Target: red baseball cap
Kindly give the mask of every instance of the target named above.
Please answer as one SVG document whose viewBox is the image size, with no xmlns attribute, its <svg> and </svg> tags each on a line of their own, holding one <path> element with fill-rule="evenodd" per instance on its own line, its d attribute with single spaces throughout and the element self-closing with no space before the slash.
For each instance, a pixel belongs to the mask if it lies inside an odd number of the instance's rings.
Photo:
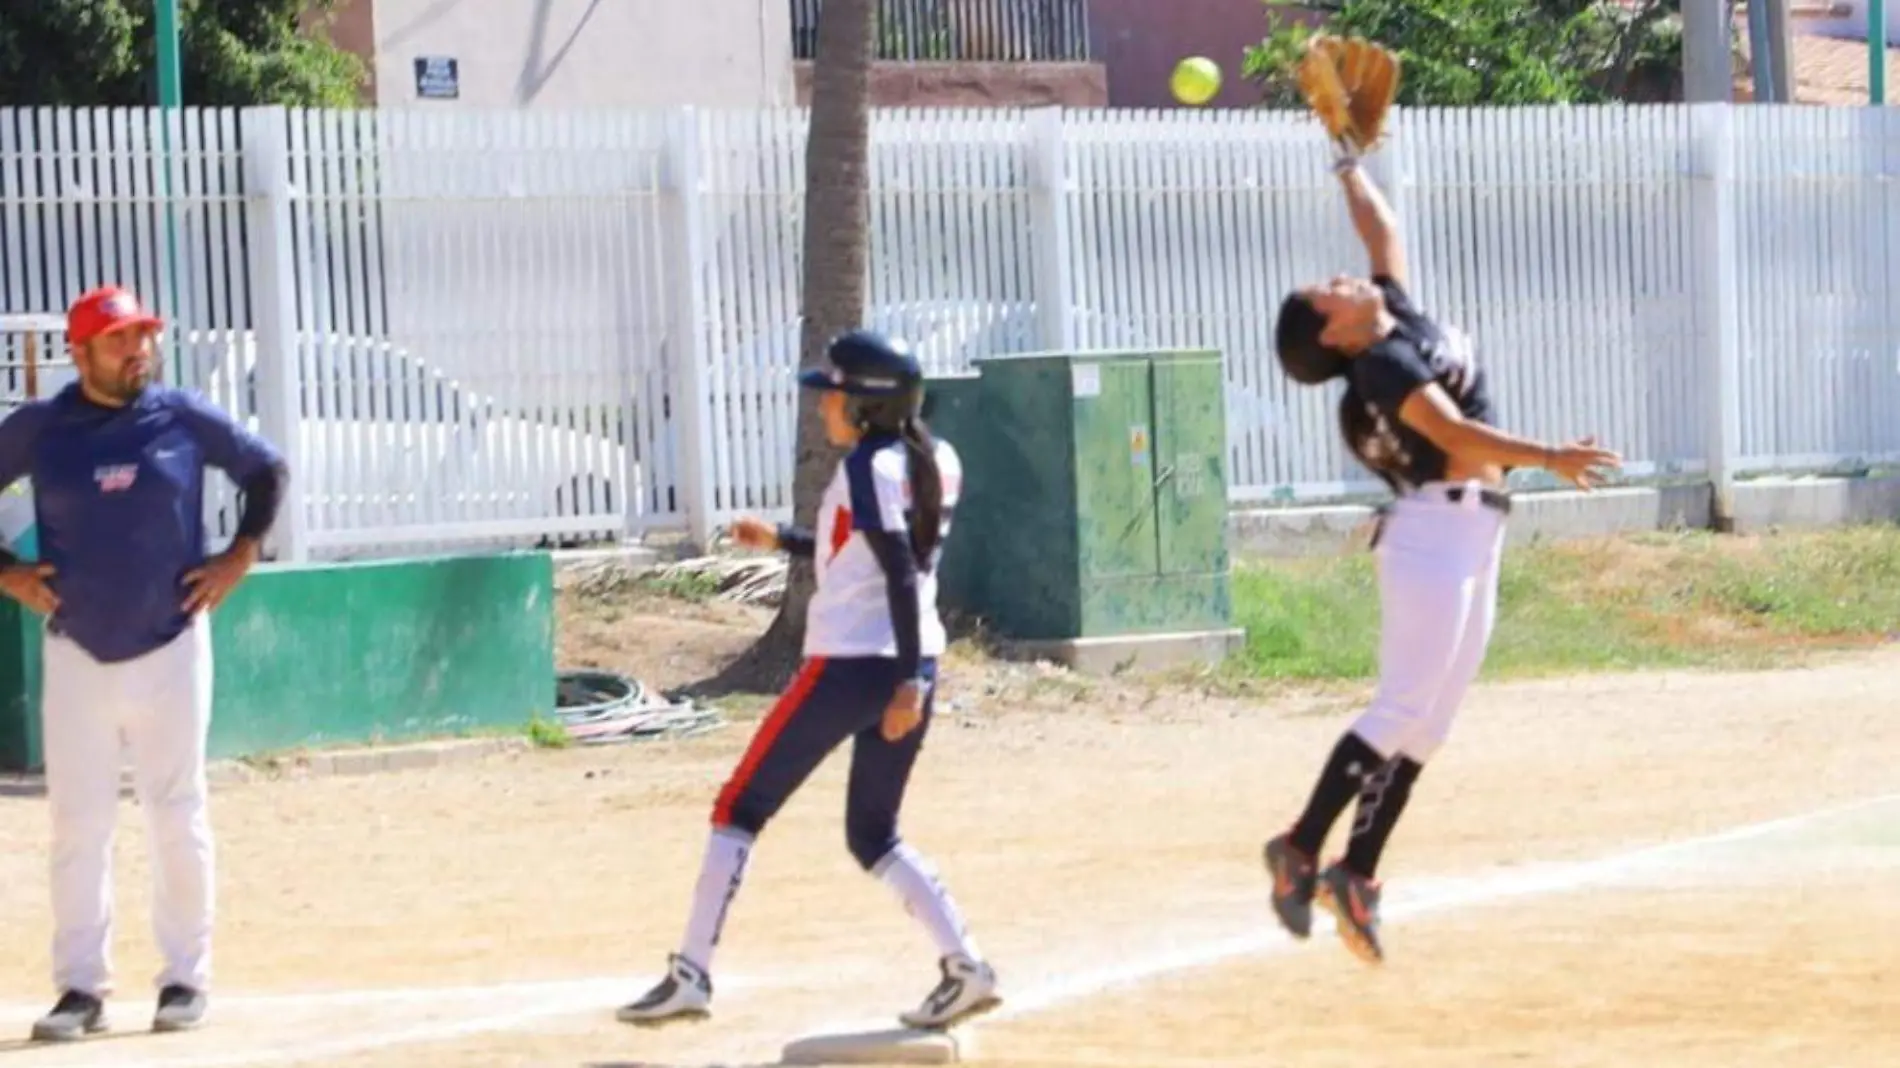
<svg viewBox="0 0 1900 1068">
<path fill-rule="evenodd" d="M 163 327 L 163 320 L 147 310 L 133 293 L 117 286 L 105 286 L 89 291 L 75 300 L 67 314 L 67 337 L 72 344 L 83 344 L 105 333 L 138 326 Z"/>
</svg>

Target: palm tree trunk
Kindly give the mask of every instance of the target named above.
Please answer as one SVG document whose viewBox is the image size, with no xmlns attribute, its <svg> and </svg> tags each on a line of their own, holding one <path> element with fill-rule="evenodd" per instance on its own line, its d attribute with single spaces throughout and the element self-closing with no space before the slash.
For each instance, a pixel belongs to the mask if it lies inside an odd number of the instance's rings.
<svg viewBox="0 0 1900 1068">
<path fill-rule="evenodd" d="M 875 0 L 824 0 L 817 29 L 805 166 L 801 350 L 800 369 L 824 365 L 826 345 L 833 336 L 864 322 L 869 234 L 868 183 L 869 92 Z M 762 637 L 711 684 L 714 690 L 775 690 L 787 684 L 800 659 L 806 611 L 814 586 L 810 563 L 794 560 L 777 617 Z M 813 525 L 819 501 L 841 455 L 825 439 L 813 395 L 800 389 L 793 499 L 795 523 Z"/>
</svg>

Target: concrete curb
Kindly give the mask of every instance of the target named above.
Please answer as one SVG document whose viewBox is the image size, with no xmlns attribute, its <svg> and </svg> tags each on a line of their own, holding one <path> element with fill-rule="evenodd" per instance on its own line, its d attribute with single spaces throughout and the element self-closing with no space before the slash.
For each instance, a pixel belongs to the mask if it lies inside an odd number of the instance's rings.
<svg viewBox="0 0 1900 1068">
<path fill-rule="evenodd" d="M 1712 493 L 1706 482 L 1658 487 L 1616 487 L 1585 493 L 1577 491 L 1540 491 L 1519 493 L 1507 532 L 1507 544 L 1679 529 L 1707 529 L 1711 522 Z M 1900 477 L 1765 477 L 1736 483 L 1734 490 L 1736 532 L 1757 533 L 1781 529 L 1811 529 L 1870 522 L 1891 522 L 1900 517 Z M 1229 513 L 1230 544 L 1237 553 L 1260 556 L 1293 556 L 1336 553 L 1353 547 L 1373 513 L 1368 505 L 1339 505 L 1239 508 Z"/>
<path fill-rule="evenodd" d="M 532 745 L 526 737 L 506 736 L 308 751 L 243 761 L 231 760 L 214 762 L 207 772 L 211 782 L 216 785 L 303 778 L 346 776 L 427 769 L 479 762 L 493 757 L 528 750 Z"/>
<path fill-rule="evenodd" d="M 467 764 L 531 749 L 531 742 L 523 736 L 443 740 L 327 750 L 298 751 L 251 760 L 214 760 L 207 766 L 207 779 L 214 788 L 259 782 L 407 771 Z M 45 779 L 41 773 L 9 773 L 0 775 L 0 798 L 45 796 Z M 135 797 L 129 768 L 121 776 L 121 798 Z"/>
</svg>

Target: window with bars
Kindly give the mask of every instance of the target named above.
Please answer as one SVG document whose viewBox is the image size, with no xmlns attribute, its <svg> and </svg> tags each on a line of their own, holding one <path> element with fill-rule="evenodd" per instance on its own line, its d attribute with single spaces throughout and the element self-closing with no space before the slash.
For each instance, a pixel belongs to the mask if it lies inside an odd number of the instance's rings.
<svg viewBox="0 0 1900 1068">
<path fill-rule="evenodd" d="M 883 61 L 1018 62 L 1076 62 L 1090 60 L 1087 0 L 878 0 L 874 44 L 876 58 Z M 815 56 L 818 20 L 824 0 L 790 0 L 794 59 L 809 60 Z"/>
</svg>

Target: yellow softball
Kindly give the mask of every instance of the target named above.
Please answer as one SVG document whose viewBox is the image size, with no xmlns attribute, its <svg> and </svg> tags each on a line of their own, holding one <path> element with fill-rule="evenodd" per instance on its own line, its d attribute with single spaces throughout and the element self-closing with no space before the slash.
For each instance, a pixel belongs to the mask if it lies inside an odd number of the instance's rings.
<svg viewBox="0 0 1900 1068">
<path fill-rule="evenodd" d="M 1221 86 L 1221 73 L 1218 65 L 1207 57 L 1195 56 L 1182 59 L 1175 68 L 1171 77 L 1171 90 L 1178 101 L 1191 106 L 1204 105 L 1217 95 Z"/>
</svg>

